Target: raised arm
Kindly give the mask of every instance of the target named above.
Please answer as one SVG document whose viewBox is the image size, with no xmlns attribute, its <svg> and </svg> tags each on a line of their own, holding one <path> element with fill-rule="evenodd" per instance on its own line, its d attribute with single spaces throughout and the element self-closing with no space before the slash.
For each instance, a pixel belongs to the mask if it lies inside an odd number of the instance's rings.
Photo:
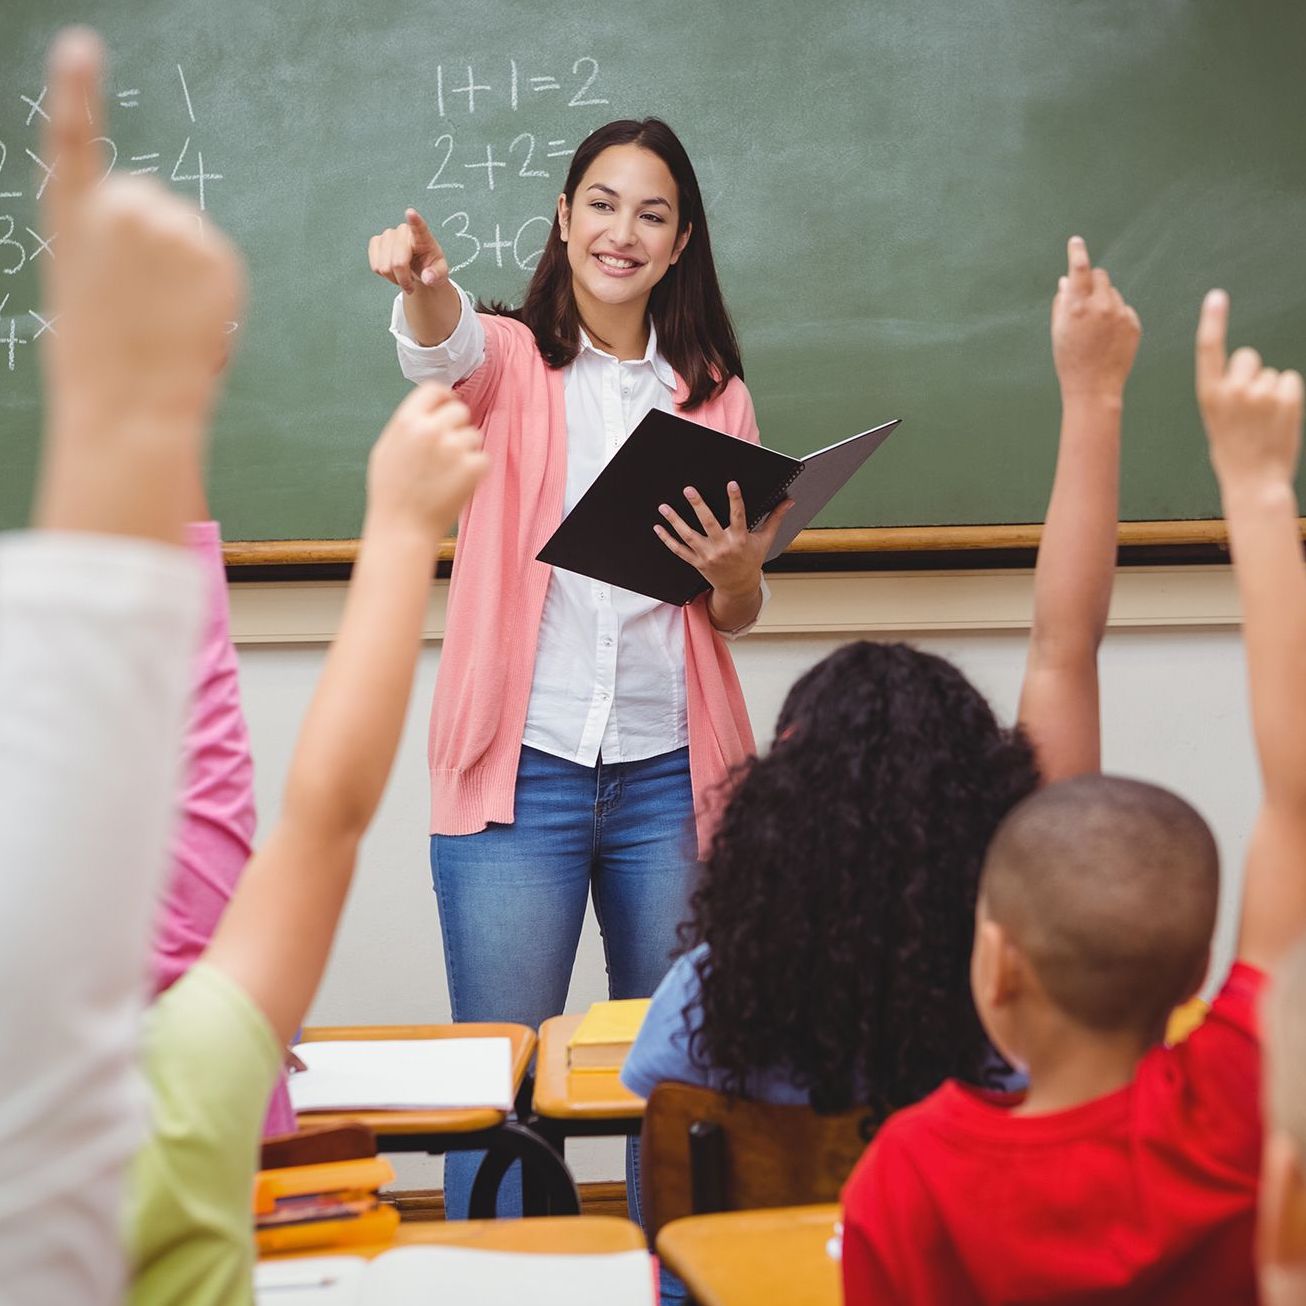
<svg viewBox="0 0 1306 1306">
<path fill-rule="evenodd" d="M 1106 624 L 1116 556 L 1120 433 L 1124 390 L 1141 334 L 1140 322 L 1102 268 L 1092 268 L 1083 239 L 1072 236 L 1068 249 L 1068 269 L 1053 300 L 1051 329 L 1054 360 L 1061 390 L 1062 420 L 1054 482 L 1038 554 L 1034 585 L 1034 616 L 1018 717 L 1035 749 L 1044 782 L 1100 769 L 1100 729 L 1097 654 Z"/>
<path fill-rule="evenodd" d="M 1230 536 L 1231 550 L 1242 606 L 1253 725 L 1262 778 L 1263 799 L 1247 854 L 1238 955 L 1258 967 L 1269 969 L 1306 930 L 1306 584 L 1294 481 L 1301 438 L 1303 386 L 1299 373 L 1266 368 L 1255 350 L 1243 347 L 1225 359 L 1229 300 L 1223 291 L 1212 291 L 1204 301 L 1197 336 L 1197 392 Z"/>
<path fill-rule="evenodd" d="M 415 390 L 398 408 L 373 451 L 369 466 L 368 505 L 360 550 L 341 626 L 302 728 L 286 784 L 280 820 L 244 874 L 205 959 L 240 984 L 265 1014 L 278 1038 L 287 1042 L 301 1022 L 322 974 L 351 877 L 358 846 L 380 799 L 398 742 L 411 687 L 438 544 L 487 465 L 476 430 L 467 425 L 467 409 L 442 388 L 427 386 Z"/>
<path fill-rule="evenodd" d="M 197 473 L 224 326 L 239 298 L 240 266 L 220 235 L 200 241 L 191 208 L 140 178 L 99 184 L 104 168 L 100 114 L 101 47 L 91 33 L 74 30 L 59 37 L 51 53 L 43 156 L 59 162 L 43 196 L 46 231 L 59 233 L 58 260 L 47 264 L 46 316 L 58 325 L 43 339 L 46 416 L 35 530 L 0 543 L 0 939 L 0 1135 L 0 1277 L 6 1302 L 117 1301 L 121 1284 L 120 1173 L 141 1132 L 135 1059 L 151 913 L 163 865 L 200 596 L 197 572 L 181 548 L 185 486 Z"/>
</svg>

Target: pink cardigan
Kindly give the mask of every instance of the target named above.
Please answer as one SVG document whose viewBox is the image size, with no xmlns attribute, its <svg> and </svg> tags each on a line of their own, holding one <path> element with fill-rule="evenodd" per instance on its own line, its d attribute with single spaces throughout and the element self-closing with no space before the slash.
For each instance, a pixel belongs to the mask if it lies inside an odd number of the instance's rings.
<svg viewBox="0 0 1306 1306">
<path fill-rule="evenodd" d="M 491 468 L 462 513 L 447 609 L 447 626 L 431 719 L 429 754 L 432 791 L 432 833 L 454 835 L 478 832 L 489 823 L 512 823 L 516 775 L 531 687 L 540 622 L 551 568 L 534 557 L 561 521 L 566 470 L 566 425 L 562 373 L 545 365 L 529 329 L 513 319 L 482 314 L 486 335 L 486 362 L 458 386 L 491 455 Z M 684 608 L 687 720 L 700 856 L 705 855 L 719 806 L 721 781 L 755 749 L 746 707 L 727 644 L 712 627 L 704 595 Z M 719 397 L 684 416 L 756 444 L 759 437 L 751 399 L 742 381 L 735 377 Z M 687 387 L 680 381 L 676 401 L 683 402 Z"/>
</svg>

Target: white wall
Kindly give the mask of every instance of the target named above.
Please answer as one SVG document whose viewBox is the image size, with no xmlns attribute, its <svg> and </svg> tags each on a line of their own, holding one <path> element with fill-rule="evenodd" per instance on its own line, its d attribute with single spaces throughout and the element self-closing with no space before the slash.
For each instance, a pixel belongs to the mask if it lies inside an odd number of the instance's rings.
<svg viewBox="0 0 1306 1306">
<path fill-rule="evenodd" d="M 1258 795 L 1239 636 L 1224 569 L 1193 569 L 1124 578 L 1103 652 L 1105 763 L 1109 769 L 1165 783 L 1195 803 L 1217 831 L 1226 873 L 1216 959 L 1228 962 L 1237 874 Z M 1024 655 L 1029 575 L 1009 572 L 999 578 L 955 576 L 950 589 L 931 584 L 941 578 L 853 578 L 811 609 L 816 588 L 801 578 L 783 579 L 768 624 L 736 646 L 736 659 L 759 740 L 765 744 L 786 689 L 799 674 L 861 628 L 876 638 L 910 638 L 921 647 L 954 659 L 1009 721 L 1014 713 Z M 308 1023 L 444 1022 L 450 1018 L 437 915 L 427 860 L 426 718 L 439 655 L 438 640 L 426 644 L 396 769 L 364 853 L 330 966 Z M 270 827 L 298 724 L 322 662 L 325 647 L 314 637 L 335 618 L 309 593 L 313 622 L 277 621 L 314 587 L 237 587 L 233 591 L 233 623 L 240 649 L 244 702 L 253 738 L 261 826 Z M 601 945 L 591 914 L 581 944 L 567 1010 L 580 1010 L 606 994 Z M 581 1181 L 622 1176 L 622 1148 L 616 1141 L 572 1142 L 568 1157 Z M 436 1187 L 440 1163 L 420 1158 L 401 1158 L 399 1187 Z M 1015 589 L 1008 599 L 993 597 L 991 630 L 973 609 L 989 578 Z M 894 619 L 885 595 L 888 586 L 912 599 Z M 1148 608 L 1165 612 L 1165 626 L 1147 625 Z M 903 620 L 916 622 L 929 633 L 903 631 Z M 322 586 L 332 604 L 338 592 Z"/>
</svg>

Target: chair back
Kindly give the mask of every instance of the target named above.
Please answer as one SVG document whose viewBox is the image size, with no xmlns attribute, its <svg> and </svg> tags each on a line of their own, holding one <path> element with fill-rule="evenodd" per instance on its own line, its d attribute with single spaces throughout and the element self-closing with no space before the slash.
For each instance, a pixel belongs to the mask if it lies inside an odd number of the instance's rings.
<svg viewBox="0 0 1306 1306">
<path fill-rule="evenodd" d="M 868 1107 L 824 1116 L 805 1106 L 777 1105 L 747 1100 L 695 1085 L 664 1081 L 652 1091 L 644 1116 L 639 1168 L 643 1217 L 650 1244 L 665 1223 L 688 1216 L 723 1211 L 837 1202 L 843 1184 L 881 1122 Z"/>
</svg>

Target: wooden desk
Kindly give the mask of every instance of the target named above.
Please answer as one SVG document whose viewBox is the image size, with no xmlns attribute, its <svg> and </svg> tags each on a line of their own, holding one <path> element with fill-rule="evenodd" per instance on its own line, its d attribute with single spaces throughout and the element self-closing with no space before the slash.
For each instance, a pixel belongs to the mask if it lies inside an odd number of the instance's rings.
<svg viewBox="0 0 1306 1306">
<path fill-rule="evenodd" d="M 512 1160 L 522 1161 L 524 1210 L 527 1215 L 579 1215 L 579 1194 L 557 1147 L 520 1120 L 511 1120 L 506 1111 L 490 1108 L 436 1110 L 311 1111 L 300 1114 L 304 1125 L 330 1126 L 356 1122 L 373 1129 L 382 1152 L 424 1152 L 438 1155 L 450 1151 L 487 1151 L 487 1157 L 470 1197 L 470 1213 L 475 1216 L 493 1217 L 498 1188 Z M 305 1028 L 301 1041 L 470 1038 L 475 1037 L 507 1037 L 510 1043 L 513 1095 L 520 1098 L 536 1043 L 534 1032 L 527 1026 L 505 1023 L 469 1022 L 460 1024 L 320 1027 Z"/>
<path fill-rule="evenodd" d="M 630 1135 L 639 1133 L 645 1106 L 645 1101 L 622 1086 L 617 1071 L 570 1072 L 567 1063 L 567 1042 L 583 1018 L 579 1015 L 563 1015 L 546 1020 L 540 1027 L 535 1081 L 532 1104 L 536 1127 L 547 1136 L 562 1138 L 580 1135 Z"/>
<path fill-rule="evenodd" d="M 391 1243 L 309 1249 L 262 1258 L 266 1260 L 282 1260 L 338 1254 L 371 1258 L 395 1247 L 417 1245 L 448 1245 L 487 1250 L 555 1254 L 611 1253 L 646 1249 L 645 1237 L 637 1225 L 627 1220 L 606 1216 L 573 1216 L 499 1220 L 445 1221 L 406 1221 L 400 1224 Z"/>
<path fill-rule="evenodd" d="M 668 1223 L 657 1237 L 657 1250 L 667 1267 L 684 1280 L 698 1306 L 754 1306 L 761 1302 L 783 1303 L 787 1306 L 841 1306 L 842 1290 L 840 1264 L 827 1250 L 841 1211 L 837 1204 L 697 1216 Z"/>
</svg>

